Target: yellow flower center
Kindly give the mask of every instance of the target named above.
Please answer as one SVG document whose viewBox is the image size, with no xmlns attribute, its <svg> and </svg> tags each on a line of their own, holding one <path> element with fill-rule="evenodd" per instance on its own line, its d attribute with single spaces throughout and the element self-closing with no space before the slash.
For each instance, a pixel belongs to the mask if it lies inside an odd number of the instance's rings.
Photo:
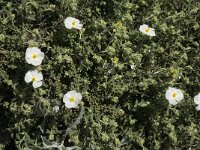
<svg viewBox="0 0 200 150">
<path fill-rule="evenodd" d="M 36 77 L 33 76 L 32 78 L 32 82 L 35 82 L 36 81 Z"/>
<path fill-rule="evenodd" d="M 72 97 L 70 98 L 69 99 L 70 102 L 75 102 L 76 100 L 76 98 L 74 97 Z"/>
<path fill-rule="evenodd" d="M 150 32 L 150 28 L 148 28 L 144 31 L 149 32 Z"/>
<path fill-rule="evenodd" d="M 174 99 L 177 95 L 177 93 L 173 93 L 172 96 Z"/>
<path fill-rule="evenodd" d="M 76 26 L 76 22 L 74 20 L 72 23 L 73 28 L 74 27 Z"/>
<path fill-rule="evenodd" d="M 33 59 L 37 58 L 37 54 L 33 54 L 32 57 Z"/>
</svg>

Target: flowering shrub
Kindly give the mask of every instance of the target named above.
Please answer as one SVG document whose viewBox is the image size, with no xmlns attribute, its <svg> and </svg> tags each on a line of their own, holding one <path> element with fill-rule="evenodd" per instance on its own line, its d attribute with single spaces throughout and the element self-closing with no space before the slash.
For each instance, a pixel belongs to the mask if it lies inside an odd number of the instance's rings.
<svg viewBox="0 0 200 150">
<path fill-rule="evenodd" d="M 43 0 L 39 1 L 33 0 L 0 0 L 0 29 L 0 122 L 0 149 L 71 149 L 117 150 L 150 149 L 196 149 L 200 147 L 200 129 L 199 98 L 200 88 L 199 84 L 200 74 L 200 26 L 200 2 L 196 0 L 153 0 L 69 0 Z"/>
</svg>

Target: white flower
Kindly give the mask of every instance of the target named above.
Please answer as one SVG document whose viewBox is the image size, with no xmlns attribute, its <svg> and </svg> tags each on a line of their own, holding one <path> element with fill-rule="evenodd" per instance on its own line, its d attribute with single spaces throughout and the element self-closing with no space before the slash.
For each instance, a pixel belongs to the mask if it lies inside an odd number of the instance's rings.
<svg viewBox="0 0 200 150">
<path fill-rule="evenodd" d="M 150 36 L 155 36 L 156 34 L 155 33 L 155 29 L 149 27 L 148 25 L 144 24 L 140 26 L 139 30 L 143 33 Z"/>
<path fill-rule="evenodd" d="M 66 28 L 70 29 L 74 28 L 79 29 L 81 29 L 83 26 L 78 19 L 72 17 L 68 17 L 64 20 L 64 24 Z"/>
<path fill-rule="evenodd" d="M 64 102 L 66 107 L 69 108 L 73 108 L 77 107 L 77 106 L 80 102 L 82 98 L 82 95 L 74 90 L 68 92 L 64 95 L 63 99 L 63 103 Z"/>
<path fill-rule="evenodd" d="M 53 109 L 53 111 L 57 113 L 59 110 L 59 106 L 54 106 Z"/>
<path fill-rule="evenodd" d="M 200 110 L 200 93 L 198 94 L 194 97 L 194 101 L 196 105 L 197 103 L 198 107 L 197 105 L 196 110 Z"/>
<path fill-rule="evenodd" d="M 135 64 L 131 64 L 133 65 L 130 65 L 131 69 L 135 70 L 136 67 Z"/>
<path fill-rule="evenodd" d="M 170 86 L 166 92 L 165 96 L 167 100 L 168 100 L 170 104 L 175 105 L 179 103 L 184 97 L 183 92 L 179 89 L 173 88 L 171 87 Z"/>
<path fill-rule="evenodd" d="M 36 88 L 40 87 L 42 84 L 43 77 L 42 73 L 41 73 L 36 70 L 30 70 L 32 71 L 28 71 L 25 76 L 25 78 L 24 78 L 26 83 L 28 83 L 32 82 L 33 87 Z"/>
<path fill-rule="evenodd" d="M 25 58 L 28 64 L 33 64 L 31 65 L 37 66 L 41 64 L 43 59 L 44 59 L 44 53 L 42 52 L 41 51 L 39 48 L 35 47 L 30 47 L 32 48 L 27 48 L 26 50 L 26 54 Z"/>
</svg>

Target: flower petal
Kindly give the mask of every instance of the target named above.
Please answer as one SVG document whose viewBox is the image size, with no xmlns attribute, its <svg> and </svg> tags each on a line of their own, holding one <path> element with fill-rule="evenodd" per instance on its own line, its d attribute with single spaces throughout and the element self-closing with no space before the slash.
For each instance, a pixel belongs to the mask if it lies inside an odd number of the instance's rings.
<svg viewBox="0 0 200 150">
<path fill-rule="evenodd" d="M 67 23 L 66 21 L 65 26 L 67 29 L 72 29 L 72 24 L 68 22 Z"/>
<path fill-rule="evenodd" d="M 43 80 L 43 76 L 42 73 L 37 73 L 39 74 L 36 74 L 37 81 L 39 81 Z"/>
<path fill-rule="evenodd" d="M 80 24 L 80 20 L 75 18 L 74 19 L 73 21 L 77 22 L 76 23 L 76 24 Z"/>
<path fill-rule="evenodd" d="M 25 58 L 28 64 L 32 64 L 32 59 L 28 57 Z"/>
<path fill-rule="evenodd" d="M 38 59 L 39 59 L 43 60 L 44 58 L 44 54 L 45 53 L 42 52 L 38 53 Z"/>
<path fill-rule="evenodd" d="M 35 81 L 37 82 L 33 82 L 33 87 L 36 88 L 40 87 L 42 85 L 42 81 Z"/>
<path fill-rule="evenodd" d="M 141 32 L 145 32 L 145 31 L 148 27 L 148 25 L 144 24 L 142 25 L 141 25 L 139 29 Z"/>
<path fill-rule="evenodd" d="M 175 100 L 173 99 L 170 99 L 169 102 L 171 105 L 175 105 L 179 103 Z"/>
<path fill-rule="evenodd" d="M 76 28 L 78 29 L 82 29 L 83 25 L 81 24 L 77 24 Z"/>
<path fill-rule="evenodd" d="M 182 91 L 179 89 L 177 89 L 177 94 L 176 101 L 181 102 L 179 101 L 183 100 L 184 96 Z"/>
<path fill-rule="evenodd" d="M 32 59 L 32 60 L 31 64 L 35 66 L 37 66 L 41 65 L 42 61 L 42 60 L 38 58 L 36 59 Z"/>
<path fill-rule="evenodd" d="M 27 48 L 26 50 L 26 54 L 25 54 L 27 58 L 28 56 L 28 58 L 32 56 L 33 52 L 33 49 L 31 48 Z"/>
<path fill-rule="evenodd" d="M 32 80 L 32 75 L 30 71 L 28 71 L 25 76 L 24 79 L 26 83 L 30 83 Z"/>
<path fill-rule="evenodd" d="M 65 103 L 65 106 L 68 108 L 73 108 L 77 107 L 77 103 L 73 102 L 69 102 L 69 101 Z"/>
<path fill-rule="evenodd" d="M 82 95 L 80 93 L 76 93 L 76 95 L 75 95 L 77 100 L 81 101 L 80 100 L 82 99 Z"/>
<path fill-rule="evenodd" d="M 199 104 L 196 108 L 197 112 L 198 111 L 200 110 L 200 106 Z"/>
<path fill-rule="evenodd" d="M 153 31 L 153 30 L 149 32 L 148 35 L 151 36 L 156 36 L 155 31 Z"/>
</svg>

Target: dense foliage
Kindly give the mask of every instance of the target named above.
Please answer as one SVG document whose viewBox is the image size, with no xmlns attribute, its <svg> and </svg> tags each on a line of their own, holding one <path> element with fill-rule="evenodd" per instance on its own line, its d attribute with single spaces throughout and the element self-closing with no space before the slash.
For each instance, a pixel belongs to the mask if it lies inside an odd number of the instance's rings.
<svg viewBox="0 0 200 150">
<path fill-rule="evenodd" d="M 160 149 L 196 149 L 200 147 L 200 114 L 195 109 L 193 97 L 200 92 L 200 15 L 200 2 L 196 0 L 37 0 L 0 0 L 0 115 L 0 149 L 14 145 L 19 149 L 52 149 L 56 147 L 65 150 L 64 146 L 79 149 L 109 150 Z M 27 71 L 35 68 L 25 62 L 25 53 L 27 48 L 34 46 L 39 47 L 45 55 L 43 62 L 37 69 L 43 73 L 44 78 L 43 85 L 39 88 L 35 89 L 24 81 L 24 77 Z M 81 93 L 83 97 L 82 102 L 78 108 L 68 109 L 63 104 L 63 95 L 69 90 L 75 90 Z M 182 90 L 184 94 L 184 99 L 181 103 L 174 106 L 170 105 L 165 98 L 165 93 L 168 87 L 176 87 Z M 68 16 L 78 18 L 84 26 L 81 30 L 69 29 L 65 28 L 63 21 Z M 143 24 L 147 24 L 154 28 L 156 33 L 154 38 L 141 33 L 138 29 Z M 60 109 L 57 113 L 52 108 L 59 105 Z M 135 68 L 130 67 L 135 64 Z"/>
</svg>

